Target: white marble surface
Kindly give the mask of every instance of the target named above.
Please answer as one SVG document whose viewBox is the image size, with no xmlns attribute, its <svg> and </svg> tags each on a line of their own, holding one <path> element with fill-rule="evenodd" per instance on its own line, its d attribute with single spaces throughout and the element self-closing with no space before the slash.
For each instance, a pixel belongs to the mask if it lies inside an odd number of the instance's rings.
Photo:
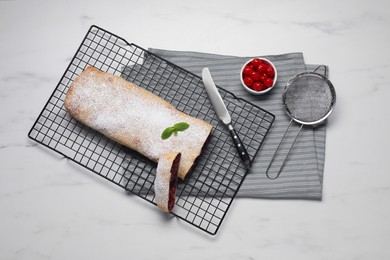
<svg viewBox="0 0 390 260">
<path fill-rule="evenodd" d="M 236 259 L 390 259 L 390 172 L 389 153 L 390 139 L 389 106 L 390 52 L 390 4 L 386 1 L 312 1 L 308 0 L 260 1 L 253 0 L 233 1 L 124 1 L 54 1 L 0 0 L 0 259 Z M 165 217 L 150 204 L 128 195 L 124 191 L 34 143 L 27 138 L 27 133 L 71 59 L 91 23 L 96 24 L 146 48 L 150 47 L 238 55 L 275 54 L 298 51 L 303 52 L 307 63 L 324 63 L 330 65 L 331 73 L 330 77 L 337 90 L 338 102 L 328 126 L 323 202 L 237 199 L 233 204 L 217 235 L 213 237 L 195 229 L 183 222 Z"/>
</svg>

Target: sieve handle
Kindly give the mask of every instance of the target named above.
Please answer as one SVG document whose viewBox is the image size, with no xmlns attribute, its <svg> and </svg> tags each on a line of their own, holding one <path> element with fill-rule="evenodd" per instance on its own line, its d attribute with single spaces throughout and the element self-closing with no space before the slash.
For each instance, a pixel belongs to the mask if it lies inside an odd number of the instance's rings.
<svg viewBox="0 0 390 260">
<path fill-rule="evenodd" d="M 326 65 L 320 65 L 312 72 L 317 72 L 318 69 L 322 67 L 324 68 L 324 74 L 323 74 L 327 79 L 328 77 L 328 69 Z"/>
<path fill-rule="evenodd" d="M 271 177 L 269 174 L 269 170 L 271 167 L 280 148 L 287 134 L 289 129 L 292 124 L 293 120 L 291 119 L 289 124 L 275 152 L 272 157 L 271 161 L 268 167 L 267 166 L 266 174 L 267 178 L 273 180 L 278 178 L 285 165 L 290 154 L 300 133 L 303 126 L 304 125 L 301 125 L 287 154 L 281 166 L 276 175 L 277 176 Z"/>
</svg>

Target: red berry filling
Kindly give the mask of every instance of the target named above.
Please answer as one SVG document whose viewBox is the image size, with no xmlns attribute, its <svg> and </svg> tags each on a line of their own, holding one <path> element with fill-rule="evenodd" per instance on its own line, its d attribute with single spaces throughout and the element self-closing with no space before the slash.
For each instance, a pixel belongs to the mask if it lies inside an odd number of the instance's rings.
<svg viewBox="0 0 390 260">
<path fill-rule="evenodd" d="M 243 70 L 242 79 L 245 85 L 249 88 L 256 91 L 262 91 L 268 89 L 274 85 L 275 77 L 275 71 L 272 65 L 268 61 L 257 58 L 255 58 L 245 66 Z"/>
<path fill-rule="evenodd" d="M 179 153 L 174 160 L 172 164 L 171 171 L 171 176 L 169 188 L 168 211 L 172 211 L 173 208 L 175 204 L 175 198 L 176 190 L 178 182 L 178 172 L 181 155 L 180 153 Z"/>
</svg>

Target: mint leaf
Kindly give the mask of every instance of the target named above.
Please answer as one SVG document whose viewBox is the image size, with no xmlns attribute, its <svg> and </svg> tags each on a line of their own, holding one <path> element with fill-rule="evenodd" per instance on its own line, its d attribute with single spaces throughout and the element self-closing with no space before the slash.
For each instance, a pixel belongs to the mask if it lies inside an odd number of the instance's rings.
<svg viewBox="0 0 390 260">
<path fill-rule="evenodd" d="M 174 126 L 166 128 L 163 132 L 161 136 L 162 139 L 165 140 L 169 138 L 174 132 L 175 136 L 177 135 L 179 131 L 184 131 L 189 128 L 189 124 L 185 122 L 179 122 L 181 123 L 176 123 Z"/>
<path fill-rule="evenodd" d="M 176 131 L 183 131 L 189 128 L 189 124 L 185 122 L 179 122 L 181 123 L 177 123 L 172 127 L 174 127 Z"/>
<path fill-rule="evenodd" d="M 165 140 L 169 138 L 171 136 L 175 129 L 173 127 L 170 127 L 166 128 L 163 132 L 161 136 L 162 139 Z"/>
</svg>

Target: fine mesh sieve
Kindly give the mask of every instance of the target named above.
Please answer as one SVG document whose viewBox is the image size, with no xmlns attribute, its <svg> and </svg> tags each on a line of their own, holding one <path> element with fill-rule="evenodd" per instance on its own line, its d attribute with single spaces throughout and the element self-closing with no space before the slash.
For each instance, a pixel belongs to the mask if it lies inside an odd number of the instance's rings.
<svg viewBox="0 0 390 260">
<path fill-rule="evenodd" d="M 304 125 L 316 126 L 324 122 L 332 111 L 335 104 L 336 98 L 335 90 L 331 82 L 327 78 L 327 70 L 326 66 L 321 65 L 312 72 L 305 72 L 298 74 L 289 80 L 282 94 L 282 101 L 287 113 L 291 119 L 289 125 L 284 134 L 276 150 L 266 171 L 266 174 L 269 179 L 274 179 L 278 178 L 293 148 L 301 130 Z M 275 157 L 283 142 L 293 121 L 301 125 L 286 156 L 277 174 L 273 177 L 269 176 L 269 170 L 275 159 Z M 315 72 L 321 67 L 325 67 L 325 76 Z"/>
</svg>

